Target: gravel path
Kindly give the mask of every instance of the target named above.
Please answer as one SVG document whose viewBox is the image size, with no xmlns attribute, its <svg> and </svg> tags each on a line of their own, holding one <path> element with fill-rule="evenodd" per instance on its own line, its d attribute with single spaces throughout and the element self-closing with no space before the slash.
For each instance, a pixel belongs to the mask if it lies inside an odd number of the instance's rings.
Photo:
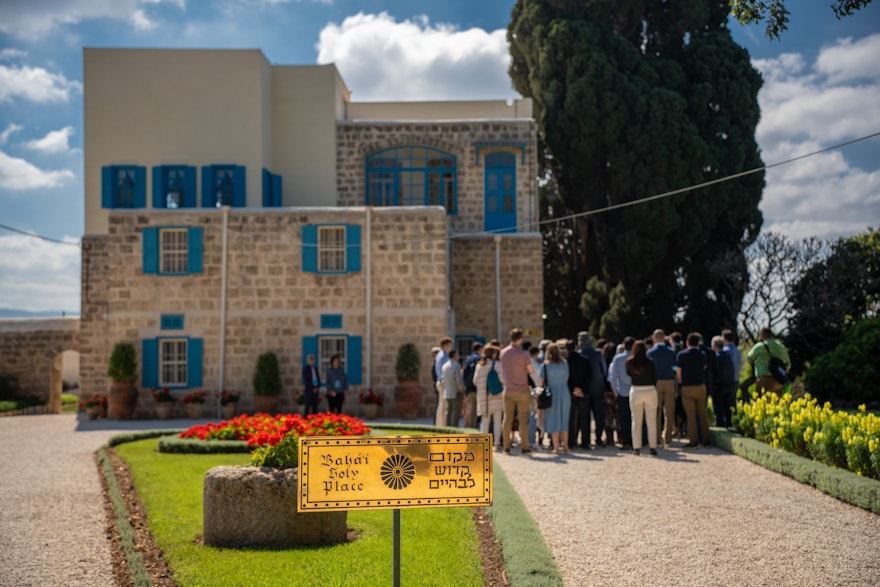
<svg viewBox="0 0 880 587">
<path fill-rule="evenodd" d="M 615 448 L 576 452 L 571 457 L 555 457 L 543 451 L 524 456 L 515 447 L 510 456 L 495 452 L 495 457 L 538 524 L 556 560 L 567 586 L 602 585 L 631 586 L 783 586 L 880 585 L 880 517 L 716 448 L 685 449 L 675 440 L 668 451 L 660 449 L 657 457 L 646 456 L 647 448 L 639 458 Z"/>
<path fill-rule="evenodd" d="M 497 460 L 535 518 L 559 566 L 567 586 L 602 585 L 628 586 L 735 585 L 759 586 L 804 585 L 880 585 L 880 517 L 717 449 L 682 449 L 677 442 L 657 457 L 639 456 L 608 448 L 556 458 L 544 451 L 527 455 L 494 453 Z M 114 422 L 85 420 L 75 414 L 9 417 L 0 419 L 0 586 L 52 586 L 101 587 L 114 585 L 99 480 L 92 454 L 111 437 L 125 430 L 189 426 L 190 420 Z"/>
</svg>

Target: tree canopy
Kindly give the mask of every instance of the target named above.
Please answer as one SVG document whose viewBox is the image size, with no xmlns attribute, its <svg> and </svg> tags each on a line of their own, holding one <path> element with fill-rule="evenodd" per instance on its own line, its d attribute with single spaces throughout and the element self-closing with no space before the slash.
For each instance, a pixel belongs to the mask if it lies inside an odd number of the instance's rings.
<svg viewBox="0 0 880 587">
<path fill-rule="evenodd" d="M 679 195 L 611 211 L 601 210 L 763 166 L 753 134 L 760 115 L 757 98 L 762 82 L 746 51 L 734 43 L 726 25 L 730 7 L 726 1 L 683 0 L 593 1 L 557 0 L 517 0 L 508 30 L 513 85 L 522 95 L 533 98 L 543 151 L 542 210 L 547 218 L 581 215 L 545 230 L 546 256 L 545 301 L 549 334 L 561 334 L 583 326 L 602 336 L 620 337 L 675 326 L 712 332 L 734 325 L 748 277 L 743 250 L 757 237 L 763 220 L 757 206 L 764 186 L 763 171 Z"/>
<path fill-rule="evenodd" d="M 755 24 L 761 22 L 765 23 L 765 36 L 771 39 L 778 39 L 783 32 L 787 30 L 789 11 L 785 4 L 785 0 L 730 0 L 730 7 L 732 15 L 742 24 Z M 838 19 L 851 15 L 865 6 L 869 5 L 872 0 L 835 0 L 830 6 Z"/>
</svg>

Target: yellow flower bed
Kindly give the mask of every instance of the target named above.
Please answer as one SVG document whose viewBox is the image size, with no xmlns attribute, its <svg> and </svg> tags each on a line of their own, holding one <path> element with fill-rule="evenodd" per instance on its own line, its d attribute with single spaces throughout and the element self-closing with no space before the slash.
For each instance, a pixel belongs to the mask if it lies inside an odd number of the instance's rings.
<svg viewBox="0 0 880 587">
<path fill-rule="evenodd" d="M 808 394 L 796 400 L 787 394 L 780 397 L 776 393 L 754 398 L 749 402 L 738 401 L 734 424 L 740 433 L 793 453 L 836 467 L 847 469 L 861 476 L 880 479 L 880 417 L 866 412 L 864 405 L 859 406 L 859 411 L 854 414 L 843 411 L 834 411 L 829 403 L 819 406 L 818 402 Z"/>
</svg>

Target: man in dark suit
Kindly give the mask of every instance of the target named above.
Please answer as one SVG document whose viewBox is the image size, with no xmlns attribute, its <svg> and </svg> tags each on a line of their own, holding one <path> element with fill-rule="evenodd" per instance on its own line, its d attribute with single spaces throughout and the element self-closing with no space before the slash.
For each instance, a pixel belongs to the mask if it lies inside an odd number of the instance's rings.
<svg viewBox="0 0 880 587">
<path fill-rule="evenodd" d="M 568 442 L 569 448 L 573 448 L 577 444 L 578 430 L 581 434 L 580 447 L 589 450 L 590 443 L 589 389 L 592 376 L 592 368 L 590 360 L 580 355 L 577 351 L 577 344 L 573 341 L 568 341 L 566 345 L 568 352 L 567 359 L 569 367 L 569 375 L 568 384 L 572 399 L 569 424 L 569 431 Z"/>
<path fill-rule="evenodd" d="M 600 448 L 607 445 L 601 441 L 605 427 L 605 387 L 607 375 L 607 365 L 602 355 L 593 345 L 592 338 L 587 331 L 578 332 L 578 354 L 590 362 L 591 372 L 588 377 L 589 383 L 588 388 L 584 388 L 588 402 L 588 413 L 586 417 L 586 442 L 582 441 L 582 445 L 589 445 L 590 419 L 589 412 L 592 412 L 592 418 L 595 423 L 596 447 Z M 613 445 L 614 439 L 609 437 L 606 442 Z"/>
<path fill-rule="evenodd" d="M 305 408 L 304 415 L 307 416 L 318 413 L 319 391 L 321 384 L 320 376 L 318 368 L 314 365 L 315 361 L 315 356 L 311 354 L 307 356 L 307 364 L 303 367 L 302 376 L 302 380 L 304 387 Z"/>
</svg>

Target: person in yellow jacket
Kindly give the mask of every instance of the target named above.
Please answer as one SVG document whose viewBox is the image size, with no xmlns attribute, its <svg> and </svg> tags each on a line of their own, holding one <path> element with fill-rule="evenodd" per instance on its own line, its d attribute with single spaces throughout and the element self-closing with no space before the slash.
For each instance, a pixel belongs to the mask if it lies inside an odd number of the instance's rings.
<svg viewBox="0 0 880 587">
<path fill-rule="evenodd" d="M 779 382 L 771 373 L 770 368 L 771 358 L 776 358 L 782 361 L 787 372 L 791 366 L 789 355 L 785 346 L 775 338 L 771 328 L 762 328 L 759 334 L 759 342 L 752 347 L 747 356 L 748 361 L 752 364 L 756 381 L 756 389 L 759 395 L 772 392 L 779 394 L 784 390 L 784 383 Z"/>
</svg>

